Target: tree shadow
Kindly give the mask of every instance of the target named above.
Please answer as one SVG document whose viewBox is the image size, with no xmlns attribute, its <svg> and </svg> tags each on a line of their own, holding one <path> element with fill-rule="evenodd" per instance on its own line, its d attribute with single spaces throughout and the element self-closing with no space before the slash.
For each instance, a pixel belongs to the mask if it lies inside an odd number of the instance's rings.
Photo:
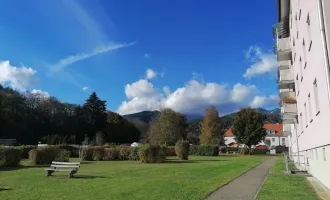
<svg viewBox="0 0 330 200">
<path fill-rule="evenodd" d="M 95 164 L 95 162 L 89 161 L 81 161 L 80 164 Z"/>
<path fill-rule="evenodd" d="M 188 160 L 167 160 L 162 164 L 187 164 L 196 163 L 196 161 Z"/>
<path fill-rule="evenodd" d="M 93 179 L 106 178 L 103 176 L 99 176 L 85 175 L 75 175 L 71 178 L 76 179 Z"/>
<path fill-rule="evenodd" d="M 2 188 L 0 185 L 0 193 L 1 191 L 5 191 L 14 190 L 11 188 Z"/>
<path fill-rule="evenodd" d="M 21 166 L 11 167 L 4 167 L 0 168 L 0 171 L 11 171 L 23 169 L 36 168 L 42 168 L 49 167 L 49 165 L 19 165 Z"/>
</svg>

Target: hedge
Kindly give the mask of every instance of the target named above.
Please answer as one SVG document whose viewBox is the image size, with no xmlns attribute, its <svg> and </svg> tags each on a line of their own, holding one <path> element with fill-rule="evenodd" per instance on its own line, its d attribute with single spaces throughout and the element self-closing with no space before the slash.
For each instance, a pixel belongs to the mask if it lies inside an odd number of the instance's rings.
<svg viewBox="0 0 330 200">
<path fill-rule="evenodd" d="M 110 161 L 114 160 L 118 160 L 119 158 L 120 152 L 120 148 L 116 147 L 111 147 L 113 148 L 105 148 L 104 151 L 104 155 L 103 160 Z"/>
<path fill-rule="evenodd" d="M 79 149 L 80 148 L 69 145 L 59 145 L 58 147 L 62 149 L 66 150 L 70 152 L 70 157 L 79 158 Z"/>
<path fill-rule="evenodd" d="M 217 156 L 219 154 L 219 150 L 218 146 L 214 145 L 211 145 L 204 144 L 200 145 L 190 145 L 189 155 L 204 156 Z"/>
<path fill-rule="evenodd" d="M 145 145 L 140 147 L 138 152 L 140 160 L 143 163 L 160 163 L 165 162 L 166 158 L 166 153 L 162 147 L 158 145 Z"/>
<path fill-rule="evenodd" d="M 70 158 L 70 152 L 66 150 L 62 149 L 58 148 L 60 147 L 50 146 L 46 146 L 48 147 L 40 147 L 36 149 L 31 150 L 29 153 L 29 158 L 32 163 L 36 165 L 51 164 L 53 160 L 54 161 L 63 162 L 68 162 Z"/>
<path fill-rule="evenodd" d="M 189 150 L 189 148 L 190 146 L 188 141 L 181 140 L 177 141 L 177 142 L 175 146 L 175 150 L 176 154 L 179 158 L 181 160 L 188 160 Z"/>
<path fill-rule="evenodd" d="M 28 159 L 29 157 L 29 153 L 32 149 L 36 149 L 37 147 L 38 146 L 30 145 L 25 145 L 21 146 L 17 146 L 16 148 L 20 150 L 21 150 L 21 155 L 19 156 L 23 159 Z"/>
<path fill-rule="evenodd" d="M 0 167 L 14 167 L 19 165 L 20 163 L 21 157 L 21 153 L 22 151 L 20 149 L 12 147 L 5 147 L 7 148 L 0 147 Z"/>
<path fill-rule="evenodd" d="M 261 149 L 253 148 L 255 149 L 251 149 L 251 154 L 254 155 L 262 155 L 266 154 L 266 149 Z"/>
<path fill-rule="evenodd" d="M 250 151 L 248 147 L 242 147 L 244 148 L 239 148 L 238 151 L 239 154 L 248 155 Z"/>
<path fill-rule="evenodd" d="M 133 147 L 125 146 L 115 147 L 105 148 L 102 146 L 91 146 L 89 147 L 83 148 L 81 151 L 81 158 L 82 160 L 91 161 L 99 161 L 104 160 L 108 161 L 115 160 L 139 160 L 139 156 L 138 151 L 139 147 Z"/>
<path fill-rule="evenodd" d="M 175 147 L 173 146 L 164 147 L 166 148 L 166 156 L 176 156 Z"/>
</svg>

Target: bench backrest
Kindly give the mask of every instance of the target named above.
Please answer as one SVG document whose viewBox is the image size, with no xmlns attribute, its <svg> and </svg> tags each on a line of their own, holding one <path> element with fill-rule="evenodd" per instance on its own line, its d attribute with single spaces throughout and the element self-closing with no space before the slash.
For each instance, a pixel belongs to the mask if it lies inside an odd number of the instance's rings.
<svg viewBox="0 0 330 200">
<path fill-rule="evenodd" d="M 51 165 L 51 167 L 60 168 L 78 168 L 80 167 L 80 163 L 76 162 L 57 162 L 53 161 Z"/>
</svg>

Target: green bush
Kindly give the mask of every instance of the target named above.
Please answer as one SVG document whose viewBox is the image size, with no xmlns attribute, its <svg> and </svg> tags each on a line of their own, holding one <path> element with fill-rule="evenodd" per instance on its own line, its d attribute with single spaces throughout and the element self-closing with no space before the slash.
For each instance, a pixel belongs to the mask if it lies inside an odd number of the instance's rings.
<svg viewBox="0 0 330 200">
<path fill-rule="evenodd" d="M 29 157 L 31 162 L 36 165 L 51 164 L 52 161 L 64 162 L 68 162 L 70 158 L 70 152 L 60 148 L 52 146 L 49 146 L 45 147 L 40 147 L 36 149 L 31 150 L 29 153 Z"/>
<path fill-rule="evenodd" d="M 248 155 L 250 151 L 248 147 L 242 147 L 244 148 L 239 148 L 238 153 L 245 155 Z"/>
<path fill-rule="evenodd" d="M 134 160 L 132 161 L 139 160 L 139 154 L 138 153 L 139 147 L 130 147 L 129 150 L 129 160 Z"/>
<path fill-rule="evenodd" d="M 190 146 L 188 141 L 180 140 L 176 143 L 175 147 L 175 151 L 180 160 L 188 160 L 189 150 L 189 146 Z"/>
<path fill-rule="evenodd" d="M 173 146 L 170 146 L 166 147 L 166 156 L 176 156 L 175 147 Z"/>
<path fill-rule="evenodd" d="M 97 161 L 101 161 L 103 159 L 104 155 L 104 147 L 100 146 L 94 146 L 96 147 L 92 147 L 93 151 L 93 160 Z"/>
<path fill-rule="evenodd" d="M 59 148 L 66 150 L 70 152 L 70 157 L 77 158 L 79 157 L 79 148 L 73 146 L 67 145 L 59 145 Z"/>
<path fill-rule="evenodd" d="M 164 152 L 164 148 L 163 148 L 158 145 L 145 145 L 139 148 L 139 157 L 141 162 L 144 163 L 158 163 L 165 162 L 166 158 L 166 152 Z"/>
<path fill-rule="evenodd" d="M 107 161 L 114 160 L 118 160 L 119 158 L 120 153 L 120 149 L 117 147 L 113 147 L 111 148 L 105 148 L 104 151 L 104 155 L 103 160 L 109 160 Z"/>
<path fill-rule="evenodd" d="M 85 161 L 93 161 L 93 151 L 94 151 L 93 147 L 86 147 L 81 149 L 80 158 Z"/>
<path fill-rule="evenodd" d="M 17 146 L 16 148 L 20 150 L 21 150 L 21 158 L 26 159 L 30 158 L 29 157 L 29 152 L 33 149 L 37 148 L 37 146 L 29 145 L 25 145 L 21 146 Z"/>
<path fill-rule="evenodd" d="M 204 145 L 200 145 L 199 148 L 200 148 L 199 153 L 200 156 L 215 156 L 219 155 L 219 151 L 218 146 L 214 145 L 210 145 L 202 144 Z"/>
<path fill-rule="evenodd" d="M 204 156 L 217 156 L 219 154 L 219 150 L 218 146 L 215 145 L 211 145 L 203 144 L 201 145 L 190 145 L 189 154 L 189 155 Z"/>
<path fill-rule="evenodd" d="M 14 167 L 19 165 L 20 164 L 21 156 L 21 150 L 13 147 L 5 147 L 7 148 L 0 147 L 0 167 Z"/>
<path fill-rule="evenodd" d="M 238 152 L 239 148 L 238 150 L 238 147 L 227 147 L 227 151 L 230 153 L 234 152 Z"/>
<path fill-rule="evenodd" d="M 120 154 L 119 156 L 120 160 L 129 160 L 130 152 L 130 147 L 125 146 L 121 146 L 123 147 L 120 147 Z"/>
<path fill-rule="evenodd" d="M 253 148 L 255 149 L 251 149 L 251 154 L 254 155 L 265 155 L 266 153 L 266 149 L 261 149 Z"/>
</svg>

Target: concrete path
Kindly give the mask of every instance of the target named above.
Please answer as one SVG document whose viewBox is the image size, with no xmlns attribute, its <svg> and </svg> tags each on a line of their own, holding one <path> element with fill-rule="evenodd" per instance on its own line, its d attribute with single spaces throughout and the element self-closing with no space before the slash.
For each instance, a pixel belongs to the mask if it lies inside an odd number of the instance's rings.
<svg viewBox="0 0 330 200">
<path fill-rule="evenodd" d="M 276 156 L 272 156 L 262 163 L 234 180 L 228 184 L 222 187 L 210 195 L 206 200 L 253 200 L 260 188 L 269 172 L 271 168 L 276 162 Z"/>
</svg>

